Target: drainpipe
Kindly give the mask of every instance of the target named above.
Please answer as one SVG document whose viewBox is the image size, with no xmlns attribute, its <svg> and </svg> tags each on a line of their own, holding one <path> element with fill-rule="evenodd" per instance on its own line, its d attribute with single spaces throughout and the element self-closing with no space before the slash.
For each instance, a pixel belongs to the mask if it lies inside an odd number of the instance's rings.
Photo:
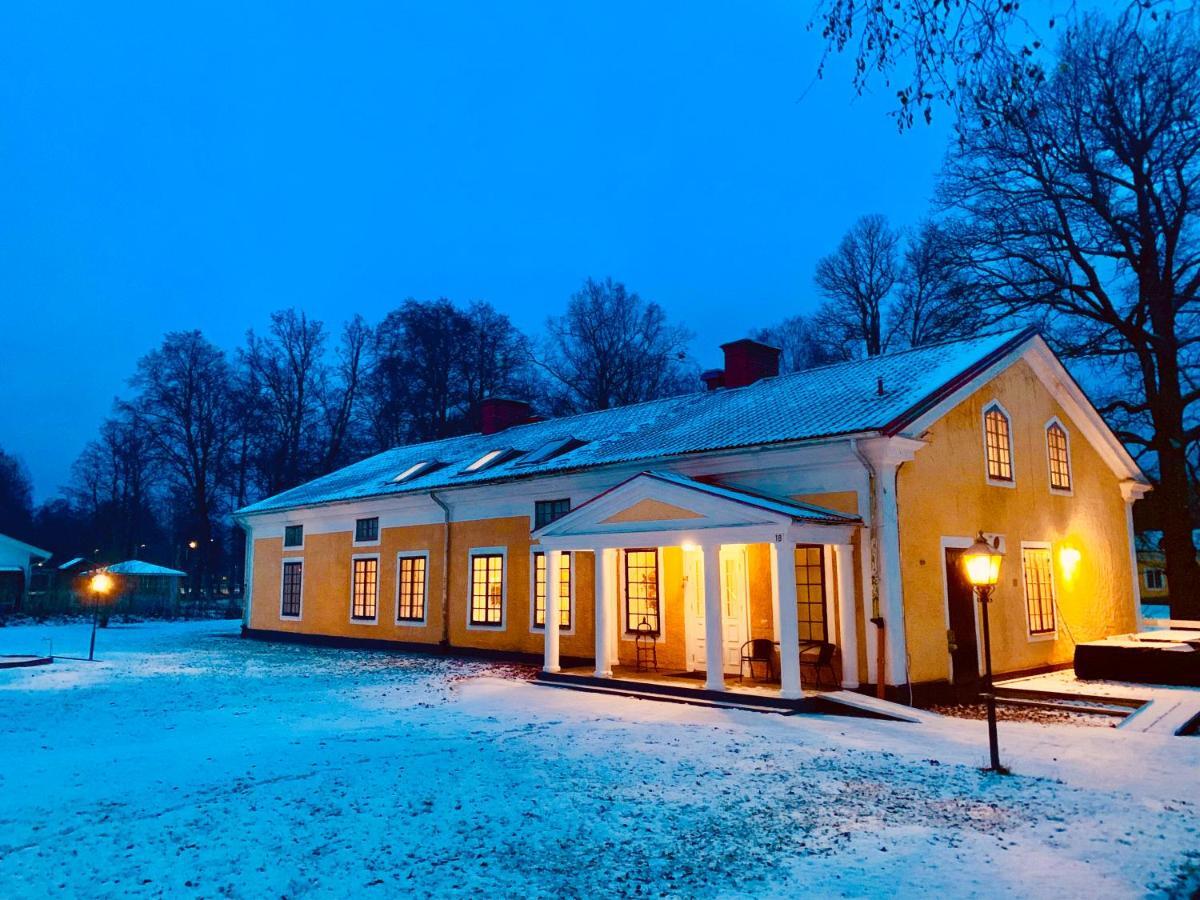
<svg viewBox="0 0 1200 900">
<path fill-rule="evenodd" d="M 878 698 L 885 699 L 886 693 L 885 673 L 886 653 L 886 639 L 885 622 L 881 614 L 879 594 L 878 523 L 877 475 L 873 466 L 860 450 L 857 439 L 850 439 L 851 448 L 867 473 L 869 489 L 869 503 L 868 548 L 871 576 L 871 608 L 870 621 L 877 629 L 876 691 Z"/>
<path fill-rule="evenodd" d="M 444 536 L 442 578 L 442 636 L 440 644 L 444 650 L 448 650 L 450 645 L 449 622 L 450 612 L 449 605 L 449 583 L 451 536 L 450 526 L 451 518 L 450 508 L 435 492 L 430 491 L 430 499 L 442 509 L 444 517 Z"/>
</svg>

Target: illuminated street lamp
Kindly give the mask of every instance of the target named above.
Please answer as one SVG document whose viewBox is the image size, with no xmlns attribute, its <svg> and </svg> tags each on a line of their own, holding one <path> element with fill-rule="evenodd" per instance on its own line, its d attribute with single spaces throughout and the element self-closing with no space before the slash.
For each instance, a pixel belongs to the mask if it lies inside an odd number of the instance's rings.
<svg viewBox="0 0 1200 900">
<path fill-rule="evenodd" d="M 93 617 L 88 661 L 94 660 L 94 651 L 96 636 L 98 609 L 100 598 L 109 593 L 114 585 L 114 580 L 106 571 L 100 571 L 92 576 L 89 582 L 89 587 L 92 597 Z"/>
<path fill-rule="evenodd" d="M 1000 565 L 1004 554 L 998 548 L 998 539 L 993 543 L 988 542 L 981 531 L 973 544 L 963 553 L 962 562 L 967 579 L 976 591 L 982 611 L 985 667 L 985 690 L 983 695 L 986 703 L 989 737 L 991 770 L 1000 773 L 1008 772 L 1000 763 L 999 757 L 995 698 L 992 681 L 993 677 L 990 645 L 989 608 L 993 591 L 999 580 Z"/>
</svg>

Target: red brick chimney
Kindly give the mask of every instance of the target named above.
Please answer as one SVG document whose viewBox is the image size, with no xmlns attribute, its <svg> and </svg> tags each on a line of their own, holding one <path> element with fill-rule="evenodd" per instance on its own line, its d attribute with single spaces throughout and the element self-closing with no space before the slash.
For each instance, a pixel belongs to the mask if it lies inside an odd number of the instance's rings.
<svg viewBox="0 0 1200 900">
<path fill-rule="evenodd" d="M 720 345 L 725 357 L 724 378 L 724 387 L 735 388 L 750 385 L 763 378 L 777 376 L 779 372 L 780 349 L 749 339 L 743 339 Z"/>
<path fill-rule="evenodd" d="M 513 426 L 529 422 L 534 417 L 529 402 L 495 397 L 483 400 L 480 405 L 479 414 L 481 433 L 485 435 L 494 434 Z"/>
</svg>

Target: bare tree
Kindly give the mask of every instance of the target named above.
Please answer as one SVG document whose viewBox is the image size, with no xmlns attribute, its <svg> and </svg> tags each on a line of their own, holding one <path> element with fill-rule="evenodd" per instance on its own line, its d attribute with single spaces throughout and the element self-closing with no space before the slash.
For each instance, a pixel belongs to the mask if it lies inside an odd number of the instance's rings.
<svg viewBox="0 0 1200 900">
<path fill-rule="evenodd" d="M 844 356 L 852 356 L 862 351 L 868 356 L 880 355 L 886 348 L 889 339 L 885 329 L 885 306 L 896 280 L 898 235 L 881 214 L 862 216 L 843 237 L 835 252 L 819 260 L 814 281 L 826 300 L 816 316 L 819 327 L 831 340 L 839 344 Z"/>
<path fill-rule="evenodd" d="M 457 356 L 459 376 L 462 380 L 467 428 L 478 428 L 477 413 L 480 402 L 488 397 L 512 395 L 518 399 L 529 399 L 531 383 L 530 368 L 531 353 L 528 339 L 512 323 L 508 316 L 499 312 L 487 302 L 475 301 L 467 309 L 465 338 Z"/>
<path fill-rule="evenodd" d="M 915 347 L 974 334 L 989 322 L 980 298 L 980 289 L 968 280 L 963 262 L 956 254 L 957 244 L 953 229 L 928 220 L 909 235 L 898 279 L 898 296 L 889 313 L 889 331 L 900 346 Z"/>
<path fill-rule="evenodd" d="M 1017 79 L 1001 68 L 987 90 L 979 90 L 962 122 L 942 190 L 942 201 L 965 212 L 970 224 L 968 239 L 973 275 L 994 292 L 998 312 L 1052 318 L 1060 347 L 1133 374 L 1136 378 L 1108 406 L 1128 422 L 1121 435 L 1131 446 L 1142 449 L 1158 470 L 1160 519 L 1174 616 L 1200 617 L 1200 573 L 1193 544 L 1187 450 L 1200 436 L 1193 405 L 1200 395 L 1194 372 L 1200 339 L 1196 318 L 1200 276 L 1200 223 L 1197 218 L 1200 181 L 1200 52 L 1194 14 L 1175 16 L 1169 24 L 1127 14 L 1114 23 L 1091 16 L 1065 34 L 1056 63 L 1043 82 Z"/>
<path fill-rule="evenodd" d="M 141 358 L 131 383 L 138 393 L 132 404 L 140 416 L 154 451 L 174 482 L 175 493 L 185 504 L 183 515 L 198 546 L 194 579 L 202 583 L 208 572 L 214 549 L 214 519 L 221 510 L 221 487 L 227 473 L 228 451 L 235 432 L 232 416 L 234 409 L 229 388 L 233 376 L 226 355 L 197 331 L 167 333 L 160 348 Z"/>
<path fill-rule="evenodd" d="M 17 537 L 27 536 L 33 523 L 33 496 L 31 480 L 24 462 L 17 457 L 0 449 L 0 534 L 6 534 Z"/>
<path fill-rule="evenodd" d="M 546 337 L 538 361 L 559 387 L 556 405 L 561 411 L 589 411 L 615 407 L 685 392 L 694 387 L 694 380 L 683 364 L 690 334 L 684 326 L 670 323 L 661 307 L 608 278 L 601 282 L 589 278 L 570 300 L 565 315 L 548 320 Z"/>
<path fill-rule="evenodd" d="M 752 332 L 751 338 L 780 348 L 780 373 L 791 373 L 838 361 L 843 358 L 838 354 L 831 353 L 828 343 L 824 340 L 812 318 L 798 315 Z"/>
<path fill-rule="evenodd" d="M 322 372 L 320 387 L 320 401 L 324 422 L 324 449 L 317 474 L 323 474 L 347 463 L 357 441 L 356 429 L 357 413 L 373 332 L 361 315 L 355 315 L 344 327 L 333 367 Z"/>
</svg>

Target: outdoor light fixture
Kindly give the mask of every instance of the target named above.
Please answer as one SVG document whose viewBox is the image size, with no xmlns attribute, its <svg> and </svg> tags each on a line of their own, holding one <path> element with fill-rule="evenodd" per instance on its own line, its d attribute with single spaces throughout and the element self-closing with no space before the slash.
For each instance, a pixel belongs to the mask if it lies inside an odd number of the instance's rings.
<svg viewBox="0 0 1200 900">
<path fill-rule="evenodd" d="M 106 571 L 100 571 L 93 575 L 89 581 L 89 588 L 92 595 L 92 602 L 93 614 L 91 635 L 88 661 L 94 660 L 94 656 L 99 602 L 101 597 L 109 593 L 114 588 L 114 579 Z"/>
<path fill-rule="evenodd" d="M 1065 579 L 1069 581 L 1074 577 L 1077 568 L 1081 559 L 1081 552 L 1077 549 L 1073 547 L 1063 547 L 1059 553 L 1060 564 Z"/>
<path fill-rule="evenodd" d="M 999 580 L 1000 565 L 1004 554 L 998 549 L 999 539 L 990 544 L 980 530 L 976 541 L 962 554 L 962 562 L 966 577 L 975 590 L 981 606 L 983 630 L 985 670 L 984 698 L 986 703 L 987 713 L 991 770 L 1000 773 L 1008 773 L 999 760 L 995 697 L 994 693 L 990 642 L 989 607 L 993 591 Z"/>
</svg>

